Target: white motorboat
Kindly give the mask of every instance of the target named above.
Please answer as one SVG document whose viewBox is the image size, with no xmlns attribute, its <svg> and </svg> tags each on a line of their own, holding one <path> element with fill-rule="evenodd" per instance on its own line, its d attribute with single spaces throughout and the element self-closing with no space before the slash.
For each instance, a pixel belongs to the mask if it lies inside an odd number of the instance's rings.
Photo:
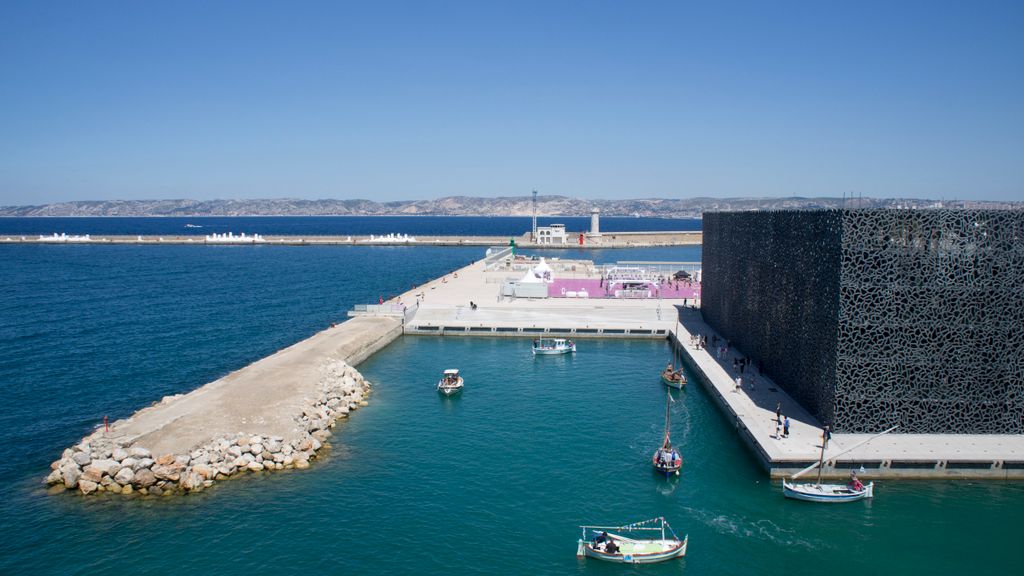
<svg viewBox="0 0 1024 576">
<path fill-rule="evenodd" d="M 533 341 L 533 355 L 555 355 L 572 353 L 576 351 L 575 343 L 571 340 L 551 338 L 542 338 Z"/>
<path fill-rule="evenodd" d="M 462 391 L 464 384 L 464 380 L 460 375 L 458 369 L 447 369 L 437 384 L 437 390 L 446 396 L 450 396 Z"/>
</svg>

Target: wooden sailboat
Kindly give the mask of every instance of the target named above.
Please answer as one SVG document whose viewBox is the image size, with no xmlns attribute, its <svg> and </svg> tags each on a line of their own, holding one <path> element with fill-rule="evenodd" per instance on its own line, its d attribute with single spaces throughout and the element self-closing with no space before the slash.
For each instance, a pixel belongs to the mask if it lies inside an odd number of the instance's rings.
<svg viewBox="0 0 1024 576">
<path fill-rule="evenodd" d="M 874 482 L 870 482 L 865 485 L 856 477 L 855 473 L 851 473 L 851 481 L 847 484 L 822 484 L 822 478 L 825 448 L 823 442 L 818 462 L 792 475 L 789 480 L 795 480 L 805 473 L 818 467 L 818 477 L 816 483 L 790 483 L 783 479 L 783 493 L 785 497 L 800 500 L 816 502 L 833 503 L 850 502 L 873 497 Z M 898 426 L 893 427 L 830 457 L 831 460 L 851 451 L 880 436 L 895 430 Z"/>
<path fill-rule="evenodd" d="M 624 526 L 581 526 L 582 536 L 578 541 L 577 558 L 590 557 L 606 561 L 622 563 L 654 563 L 683 557 L 687 551 L 688 535 L 681 540 L 663 517 L 660 517 Z M 608 530 L 633 533 L 648 531 L 660 532 L 660 538 L 639 539 L 608 532 Z"/>
<path fill-rule="evenodd" d="M 666 392 L 666 404 L 664 438 L 661 446 L 657 449 L 652 458 L 652 464 L 656 471 L 663 473 L 667 476 L 674 475 L 679 475 L 682 463 L 682 458 L 679 452 L 672 445 L 670 437 L 670 405 L 673 400 L 670 392 Z"/>
<path fill-rule="evenodd" d="M 664 384 L 672 388 L 681 389 L 686 385 L 687 380 L 681 369 L 677 371 L 673 369 L 671 363 L 661 374 L 661 379 Z"/>
</svg>

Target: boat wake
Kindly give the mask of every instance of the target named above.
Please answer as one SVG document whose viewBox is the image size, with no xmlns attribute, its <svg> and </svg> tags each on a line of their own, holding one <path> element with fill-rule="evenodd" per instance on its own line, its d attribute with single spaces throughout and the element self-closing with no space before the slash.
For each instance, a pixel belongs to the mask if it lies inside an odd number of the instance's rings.
<svg viewBox="0 0 1024 576">
<path fill-rule="evenodd" d="M 745 518 L 728 516 L 690 508 L 686 509 L 691 517 L 710 527 L 720 534 L 736 536 L 745 539 L 756 539 L 778 545 L 803 548 L 809 550 L 820 550 L 827 547 L 827 543 L 822 541 L 812 541 L 801 538 L 797 530 L 784 528 L 768 519 L 749 520 Z"/>
</svg>

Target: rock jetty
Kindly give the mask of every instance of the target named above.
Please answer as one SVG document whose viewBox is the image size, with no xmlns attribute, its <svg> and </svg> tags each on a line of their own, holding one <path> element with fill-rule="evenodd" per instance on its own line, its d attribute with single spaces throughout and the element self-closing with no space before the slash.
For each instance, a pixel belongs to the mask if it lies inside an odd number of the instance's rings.
<svg viewBox="0 0 1024 576">
<path fill-rule="evenodd" d="M 147 447 L 116 433 L 118 422 L 113 423 L 110 432 L 99 430 L 82 439 L 78 444 L 65 450 L 60 459 L 51 464 L 51 472 L 45 480 L 48 485 L 87 494 L 106 492 L 122 494 L 165 495 L 198 492 L 234 475 L 267 470 L 302 469 L 308 468 L 330 436 L 336 423 L 366 403 L 372 385 L 356 370 L 342 360 L 326 360 L 319 367 L 320 378 L 315 394 L 306 398 L 300 413 L 294 414 L 295 432 L 292 437 L 272 436 L 252 431 L 214 437 L 182 453 L 155 454 Z M 175 396 L 163 401 L 173 401 Z"/>
</svg>

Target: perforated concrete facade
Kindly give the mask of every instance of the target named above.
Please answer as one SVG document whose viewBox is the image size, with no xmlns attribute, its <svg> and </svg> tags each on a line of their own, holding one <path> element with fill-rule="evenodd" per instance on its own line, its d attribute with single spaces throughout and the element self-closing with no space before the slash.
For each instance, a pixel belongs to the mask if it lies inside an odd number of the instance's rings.
<svg viewBox="0 0 1024 576">
<path fill-rule="evenodd" d="M 905 433 L 1024 433 L 1024 212 L 955 210 L 851 210 L 843 211 L 782 211 L 704 214 L 703 311 L 705 319 L 820 420 L 840 432 L 872 432 L 898 424 Z"/>
</svg>

